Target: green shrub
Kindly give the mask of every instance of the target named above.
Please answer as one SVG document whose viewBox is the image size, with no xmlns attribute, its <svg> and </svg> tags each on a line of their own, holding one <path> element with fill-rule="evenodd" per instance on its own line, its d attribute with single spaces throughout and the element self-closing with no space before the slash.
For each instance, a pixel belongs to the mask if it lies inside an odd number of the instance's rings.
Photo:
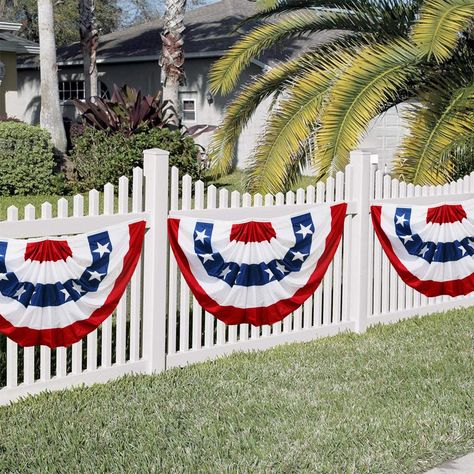
<svg viewBox="0 0 474 474">
<path fill-rule="evenodd" d="M 179 131 L 171 131 L 167 129 L 151 129 L 129 136 L 119 133 L 112 133 L 85 127 L 83 134 L 75 138 L 74 147 L 71 153 L 71 160 L 74 166 L 77 177 L 78 190 L 85 191 L 95 188 L 100 188 L 107 183 L 117 184 L 119 177 L 124 176 L 131 178 L 134 167 L 143 165 L 143 150 L 153 148 L 161 148 L 170 152 L 170 164 L 178 167 L 181 172 L 189 174 L 196 180 L 201 176 L 198 158 L 199 149 L 191 137 L 182 137 Z"/>
<path fill-rule="evenodd" d="M 58 178 L 54 176 L 55 164 L 52 142 L 48 133 L 38 127 L 15 121 L 0 121 L 0 195 L 25 195 L 48 194 L 57 192 Z"/>
</svg>

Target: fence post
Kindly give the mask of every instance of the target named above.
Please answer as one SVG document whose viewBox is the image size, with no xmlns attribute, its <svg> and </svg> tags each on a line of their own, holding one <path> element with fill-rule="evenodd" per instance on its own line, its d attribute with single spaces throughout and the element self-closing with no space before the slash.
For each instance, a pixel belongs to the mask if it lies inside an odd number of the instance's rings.
<svg viewBox="0 0 474 474">
<path fill-rule="evenodd" d="M 167 229 L 169 173 L 169 152 L 159 149 L 144 150 L 145 204 L 145 211 L 149 213 L 148 230 L 145 237 L 144 250 L 144 277 L 143 290 L 144 294 L 143 313 L 143 356 L 148 362 L 148 372 L 153 373 L 165 370 L 166 356 L 166 312 L 167 264 Z"/>
<path fill-rule="evenodd" d="M 350 153 L 350 163 L 353 169 L 352 196 L 352 200 L 356 202 L 358 207 L 357 213 L 353 219 L 353 224 L 352 237 L 353 241 L 352 250 L 351 269 L 350 310 L 352 313 L 352 318 L 355 322 L 355 331 L 359 333 L 365 332 L 367 325 L 369 306 L 368 302 L 369 274 L 369 236 L 370 224 L 369 220 L 370 202 L 370 179 L 371 153 L 357 150 Z"/>
</svg>

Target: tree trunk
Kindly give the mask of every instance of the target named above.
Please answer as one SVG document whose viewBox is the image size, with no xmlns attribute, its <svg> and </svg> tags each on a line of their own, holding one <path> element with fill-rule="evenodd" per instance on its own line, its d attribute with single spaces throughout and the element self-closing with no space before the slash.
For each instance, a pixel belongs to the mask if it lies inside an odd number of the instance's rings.
<svg viewBox="0 0 474 474">
<path fill-rule="evenodd" d="M 166 10 L 164 20 L 163 31 L 161 35 L 162 43 L 162 50 L 160 64 L 162 69 L 163 85 L 163 99 L 172 101 L 175 111 L 172 121 L 177 125 L 180 123 L 182 111 L 179 96 L 179 86 L 184 84 L 184 49 L 183 44 L 184 20 L 184 16 L 186 8 L 186 0 L 166 0 Z"/>
<path fill-rule="evenodd" d="M 98 44 L 98 31 L 96 26 L 95 9 L 95 0 L 79 0 L 79 27 L 83 60 L 83 65 L 85 85 L 85 94 L 86 98 L 94 97 L 98 96 L 98 73 L 96 60 Z"/>
<path fill-rule="evenodd" d="M 62 153 L 66 151 L 67 143 L 62 114 L 59 99 L 59 92 L 56 53 L 53 18 L 53 11 L 52 0 L 38 0 L 38 22 L 40 49 L 40 77 L 41 81 L 40 88 L 41 102 L 40 123 L 41 127 L 47 130 L 51 135 L 53 143 L 57 151 Z"/>
</svg>

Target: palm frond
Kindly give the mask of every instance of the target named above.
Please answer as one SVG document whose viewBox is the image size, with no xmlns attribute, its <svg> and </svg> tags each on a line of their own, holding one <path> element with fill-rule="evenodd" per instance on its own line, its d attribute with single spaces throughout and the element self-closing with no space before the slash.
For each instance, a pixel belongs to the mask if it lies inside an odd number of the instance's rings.
<svg viewBox="0 0 474 474">
<path fill-rule="evenodd" d="M 314 54 L 308 53 L 294 60 L 283 62 L 262 74 L 244 86 L 237 97 L 232 101 L 226 109 L 223 121 L 214 132 L 207 150 L 211 161 L 211 173 L 215 176 L 226 174 L 231 169 L 237 143 L 240 134 L 245 127 L 255 111 L 262 101 L 279 90 L 285 82 L 294 77 L 302 71 L 305 65 L 311 62 Z"/>
<path fill-rule="evenodd" d="M 394 164 L 393 172 L 405 180 L 417 184 L 437 184 L 446 182 L 452 177 L 453 169 L 453 152 L 463 146 L 474 135 L 474 85 L 454 88 L 452 83 L 447 80 L 440 80 L 437 84 L 432 86 L 426 94 L 422 103 L 411 105 L 404 115 L 409 129 L 409 133 L 402 142 Z"/>
<path fill-rule="evenodd" d="M 474 15 L 474 0 L 427 0 L 421 9 L 420 16 L 413 29 L 413 40 L 417 45 L 421 53 L 430 60 L 433 56 L 437 62 L 441 62 L 447 59 L 451 56 L 459 38 L 459 33 L 465 29 Z"/>
<path fill-rule="evenodd" d="M 314 158 L 314 165 L 328 173 L 342 169 L 347 163 L 350 151 L 356 148 L 370 121 L 386 108 L 387 103 L 393 104 L 400 100 L 403 91 L 409 80 L 415 76 L 417 71 L 416 64 L 417 59 L 415 47 L 406 40 L 400 39 L 388 45 L 379 44 L 363 48 L 344 72 L 333 85 L 327 99 L 327 104 L 322 114 L 320 127 L 318 131 L 316 152 Z"/>
<path fill-rule="evenodd" d="M 315 131 L 325 96 L 336 76 L 349 64 L 351 56 L 348 51 L 326 59 L 326 69 L 309 67 L 307 73 L 296 79 L 290 90 L 285 91 L 286 96 L 280 100 L 267 120 L 266 127 L 252 156 L 252 161 L 248 171 L 248 187 L 251 191 L 265 193 L 269 192 L 273 193 L 283 190 L 288 181 L 288 172 L 300 150 L 307 142 Z"/>
<path fill-rule="evenodd" d="M 281 41 L 290 39 L 301 35 L 323 30 L 338 29 L 345 29 L 350 31 L 350 26 L 354 20 L 351 16 L 343 12 L 318 12 L 307 9 L 287 16 L 273 23 L 267 23 L 257 27 L 244 36 L 227 51 L 225 55 L 213 64 L 209 76 L 211 93 L 227 94 L 234 89 L 242 72 L 250 63 L 253 59 L 258 57 L 262 52 Z"/>
<path fill-rule="evenodd" d="M 422 0 L 407 0 L 403 1 L 395 0 L 335 0 L 331 1 L 325 0 L 264 0 L 258 2 L 260 9 L 257 13 L 242 21 L 242 25 L 250 23 L 260 22 L 269 18 L 308 8 L 321 12 L 330 11 L 343 11 L 353 17 L 351 31 L 363 32 L 385 37 L 404 36 L 408 33 L 415 18 Z"/>
</svg>

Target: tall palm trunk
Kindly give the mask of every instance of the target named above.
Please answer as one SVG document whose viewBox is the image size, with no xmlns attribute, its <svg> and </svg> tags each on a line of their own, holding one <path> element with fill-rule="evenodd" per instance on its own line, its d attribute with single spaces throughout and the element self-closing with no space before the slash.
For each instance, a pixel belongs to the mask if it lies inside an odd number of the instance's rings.
<svg viewBox="0 0 474 474">
<path fill-rule="evenodd" d="M 184 18 L 186 7 L 186 0 L 166 0 L 166 10 L 164 20 L 163 31 L 161 35 L 162 43 L 162 49 L 160 65 L 162 69 L 163 85 L 163 99 L 171 101 L 173 103 L 176 113 L 172 120 L 177 124 L 179 123 L 181 116 L 181 105 L 179 99 L 179 86 L 184 83 L 184 48 L 183 46 Z"/>
<path fill-rule="evenodd" d="M 40 87 L 41 101 L 40 123 L 41 127 L 49 131 L 52 137 L 52 141 L 58 152 L 65 152 L 67 144 L 65 132 L 59 99 L 59 94 L 55 40 L 53 18 L 53 9 L 52 0 L 38 0 L 38 24 L 40 48 L 40 75 L 41 83 Z"/>
<path fill-rule="evenodd" d="M 83 65 L 85 84 L 85 92 L 86 98 L 94 97 L 98 95 L 98 73 L 96 60 L 98 44 L 98 32 L 96 24 L 95 11 L 95 0 L 79 0 L 79 27 L 81 44 L 83 59 Z"/>
</svg>

